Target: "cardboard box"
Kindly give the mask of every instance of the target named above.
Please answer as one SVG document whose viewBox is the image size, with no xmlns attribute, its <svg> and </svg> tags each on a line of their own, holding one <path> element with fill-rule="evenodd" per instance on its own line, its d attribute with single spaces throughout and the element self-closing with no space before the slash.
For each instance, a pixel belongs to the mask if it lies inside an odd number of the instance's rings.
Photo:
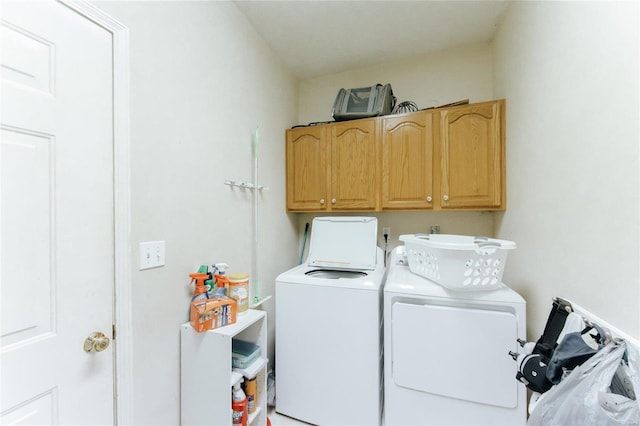
<svg viewBox="0 0 640 426">
<path fill-rule="evenodd" d="M 207 299 L 201 299 L 191 303 L 191 307 L 190 322 L 193 328 L 198 332 L 214 329 L 235 323 L 237 314 L 237 303 L 234 299 L 226 297 L 214 297 Z"/>
</svg>

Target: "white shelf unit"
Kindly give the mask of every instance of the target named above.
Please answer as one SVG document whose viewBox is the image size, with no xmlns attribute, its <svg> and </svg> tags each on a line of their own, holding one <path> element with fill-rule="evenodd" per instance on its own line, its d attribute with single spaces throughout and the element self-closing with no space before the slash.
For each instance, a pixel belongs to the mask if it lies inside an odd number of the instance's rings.
<svg viewBox="0 0 640 426">
<path fill-rule="evenodd" d="M 232 369 L 232 339 L 238 339 L 253 343 L 261 347 L 261 356 L 245 370 L 245 374 L 257 376 L 257 400 L 255 412 L 249 415 L 249 426 L 265 426 L 267 422 L 266 402 L 267 398 L 266 380 L 267 354 L 267 312 L 249 309 L 246 314 L 238 316 L 235 324 L 200 333 L 196 332 L 189 323 L 181 324 L 181 425 L 232 425 L 232 387 L 243 377 L 242 373 Z"/>
</svg>

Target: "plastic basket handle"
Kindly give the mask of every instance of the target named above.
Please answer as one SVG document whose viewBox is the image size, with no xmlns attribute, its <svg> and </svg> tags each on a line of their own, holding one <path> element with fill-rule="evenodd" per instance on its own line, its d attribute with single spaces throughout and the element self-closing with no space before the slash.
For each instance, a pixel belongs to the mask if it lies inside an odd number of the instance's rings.
<svg viewBox="0 0 640 426">
<path fill-rule="evenodd" d="M 489 241 L 485 242 L 482 242 L 476 243 L 478 247 L 483 248 L 491 247 L 494 248 L 501 248 L 502 246 L 503 245 L 499 242 L 494 242 Z"/>
<path fill-rule="evenodd" d="M 495 241 L 489 241 L 488 237 L 481 236 L 478 236 L 474 237 L 474 244 L 476 244 L 479 248 L 492 247 L 497 248 L 501 248 L 502 246 L 501 242 Z"/>
</svg>

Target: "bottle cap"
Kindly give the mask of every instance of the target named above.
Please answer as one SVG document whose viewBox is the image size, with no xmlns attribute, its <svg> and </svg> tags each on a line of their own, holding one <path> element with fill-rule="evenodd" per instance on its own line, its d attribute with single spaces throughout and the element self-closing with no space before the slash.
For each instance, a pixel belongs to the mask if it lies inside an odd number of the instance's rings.
<svg viewBox="0 0 640 426">
<path fill-rule="evenodd" d="M 228 267 L 228 264 L 221 262 L 223 263 L 216 263 L 213 265 L 218 271 L 220 275 L 225 275 L 226 271 Z"/>
<path fill-rule="evenodd" d="M 249 277 L 248 273 L 235 273 L 229 275 L 229 280 L 232 281 L 246 281 Z"/>
</svg>

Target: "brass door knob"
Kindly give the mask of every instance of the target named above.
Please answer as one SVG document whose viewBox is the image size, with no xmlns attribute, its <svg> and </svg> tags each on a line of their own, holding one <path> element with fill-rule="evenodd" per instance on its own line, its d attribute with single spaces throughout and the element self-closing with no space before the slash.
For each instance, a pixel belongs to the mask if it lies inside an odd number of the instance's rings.
<svg viewBox="0 0 640 426">
<path fill-rule="evenodd" d="M 84 348 L 85 352 L 89 353 L 94 352 L 101 352 L 105 350 L 110 345 L 110 340 L 104 333 L 100 332 L 92 332 L 87 338 L 84 343 Z"/>
</svg>

